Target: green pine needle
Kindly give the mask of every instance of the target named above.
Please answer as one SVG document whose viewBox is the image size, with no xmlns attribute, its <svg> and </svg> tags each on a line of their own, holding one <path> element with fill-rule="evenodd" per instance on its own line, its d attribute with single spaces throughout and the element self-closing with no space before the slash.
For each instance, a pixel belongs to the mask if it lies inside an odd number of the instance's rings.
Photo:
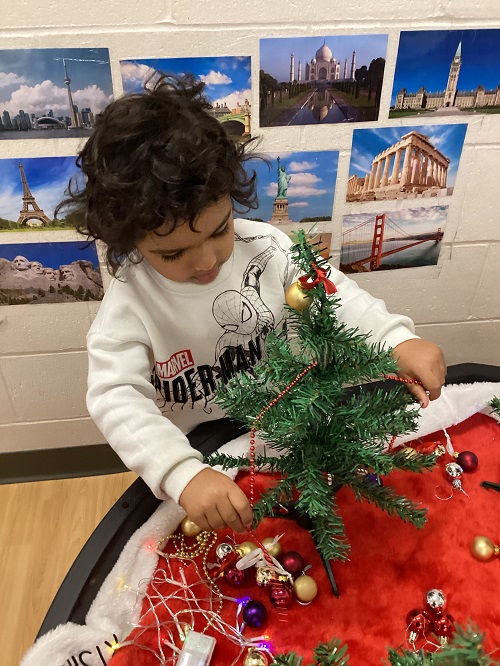
<svg viewBox="0 0 500 666">
<path fill-rule="evenodd" d="M 400 648 L 396 649 L 388 648 L 388 663 L 392 666 L 500 666 L 500 662 L 493 660 L 491 654 L 486 654 L 483 649 L 484 636 L 475 625 L 470 624 L 464 628 L 458 625 L 455 626 L 456 632 L 450 641 L 439 650 L 431 652 L 424 650 L 416 652 Z M 322 643 L 317 646 L 314 652 L 315 661 L 307 666 L 328 666 L 336 664 L 344 666 L 349 662 L 348 648 L 340 639 L 334 638 L 327 643 Z M 276 656 L 271 666 L 303 666 L 303 658 L 292 652 Z M 373 657 L 367 658 L 367 663 L 373 663 Z"/>
<path fill-rule="evenodd" d="M 496 414 L 500 417 L 500 398 L 498 397 L 494 397 L 490 404 Z"/>
</svg>

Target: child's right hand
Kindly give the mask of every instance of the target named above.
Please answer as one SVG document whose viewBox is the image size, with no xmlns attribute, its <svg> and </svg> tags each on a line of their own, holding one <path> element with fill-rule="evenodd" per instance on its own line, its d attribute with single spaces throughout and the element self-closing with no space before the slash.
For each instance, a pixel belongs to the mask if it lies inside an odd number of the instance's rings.
<svg viewBox="0 0 500 666">
<path fill-rule="evenodd" d="M 253 513 L 247 497 L 234 481 L 222 473 L 207 467 L 197 474 L 186 486 L 179 499 L 179 503 L 189 518 L 203 530 L 218 530 L 227 526 L 238 532 L 243 532 L 250 528 L 253 518 Z"/>
</svg>

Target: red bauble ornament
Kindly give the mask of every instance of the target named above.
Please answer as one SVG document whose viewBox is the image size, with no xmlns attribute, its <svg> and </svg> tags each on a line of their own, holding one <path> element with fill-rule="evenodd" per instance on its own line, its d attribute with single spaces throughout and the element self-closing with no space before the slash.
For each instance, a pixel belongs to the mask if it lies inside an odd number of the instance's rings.
<svg viewBox="0 0 500 666">
<path fill-rule="evenodd" d="M 303 571 L 305 564 L 303 557 L 298 552 L 294 551 L 289 551 L 284 553 L 280 560 L 282 565 L 283 569 L 289 573 L 293 576 L 297 576 Z"/>
<path fill-rule="evenodd" d="M 279 609 L 288 609 L 292 605 L 293 599 L 293 591 L 291 585 L 287 583 L 273 582 L 270 587 L 270 600 L 273 605 L 274 606 Z"/>
<path fill-rule="evenodd" d="M 431 624 L 432 630 L 438 637 L 443 638 L 451 638 L 455 632 L 455 625 L 454 618 L 449 614 L 444 614 L 434 618 Z"/>
<path fill-rule="evenodd" d="M 471 451 L 463 451 L 459 453 L 456 459 L 458 464 L 460 465 L 465 472 L 471 472 L 475 471 L 478 466 L 478 458 L 476 454 Z"/>
<path fill-rule="evenodd" d="M 408 613 L 406 618 L 407 624 L 407 629 L 411 632 L 415 633 L 419 637 L 424 636 L 429 626 L 430 620 L 429 615 L 427 611 L 423 609 L 413 609 Z"/>
<path fill-rule="evenodd" d="M 234 587 L 240 586 L 243 582 L 245 578 L 245 570 L 239 570 L 235 565 L 231 566 L 225 571 L 224 578 L 228 584 Z"/>
</svg>

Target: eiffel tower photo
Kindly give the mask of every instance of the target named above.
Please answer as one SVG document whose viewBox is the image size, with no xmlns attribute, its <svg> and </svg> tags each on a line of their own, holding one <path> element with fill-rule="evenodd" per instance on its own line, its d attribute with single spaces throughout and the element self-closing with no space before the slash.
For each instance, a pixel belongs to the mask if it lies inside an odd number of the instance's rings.
<svg viewBox="0 0 500 666">
<path fill-rule="evenodd" d="M 42 222 L 43 226 L 51 225 L 51 221 L 44 212 L 37 204 L 34 197 L 31 192 L 27 181 L 22 163 L 20 162 L 19 167 L 21 174 L 23 189 L 23 206 L 16 224 L 18 224 L 26 227 L 29 220 L 38 220 Z"/>
</svg>

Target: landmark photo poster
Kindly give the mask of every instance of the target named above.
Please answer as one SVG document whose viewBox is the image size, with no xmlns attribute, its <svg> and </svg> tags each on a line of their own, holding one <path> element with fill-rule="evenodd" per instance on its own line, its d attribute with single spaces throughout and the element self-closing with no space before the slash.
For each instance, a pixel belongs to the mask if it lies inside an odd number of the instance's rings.
<svg viewBox="0 0 500 666">
<path fill-rule="evenodd" d="M 0 139 L 26 139 L 82 137 L 90 136 L 95 122 L 95 118 L 113 99 L 112 83 L 108 50 L 103 48 L 50 48 L 46 49 L 26 49 L 0 50 Z"/>
<path fill-rule="evenodd" d="M 422 266 L 437 265 L 447 218 L 448 206 L 433 206 L 414 209 L 390 211 L 382 208 L 375 212 L 345 215 L 343 219 L 340 269 L 345 273 L 365 272 Z"/>
<path fill-rule="evenodd" d="M 387 35 L 382 34 L 364 35 L 342 35 L 323 37 L 269 38 L 260 40 L 260 71 L 259 80 L 260 126 L 264 127 L 373 121 L 378 119 L 387 48 Z"/>
<path fill-rule="evenodd" d="M 354 130 L 346 198 L 346 202 L 362 202 L 392 199 L 411 199 L 431 197 L 443 197 L 452 195 L 459 163 L 467 128 L 466 124 L 391 127 Z"/>
<path fill-rule="evenodd" d="M 54 209 L 63 199 L 70 179 L 84 176 L 76 165 L 76 157 L 52 157 L 9 159 L 0 159 L 0 232 L 40 230 L 50 230 L 74 228 L 70 215 L 66 216 L 62 212 L 58 219 L 54 219 Z"/>
<path fill-rule="evenodd" d="M 325 248 L 323 254 L 328 254 L 331 243 L 331 223 L 339 155 L 338 151 L 308 151 L 284 152 L 264 154 L 266 161 L 259 159 L 250 161 L 245 165 L 248 171 L 256 170 L 257 179 L 258 208 L 241 216 L 245 218 L 270 223 L 281 228 L 287 234 L 302 227 L 316 236 L 315 240 L 320 240 Z"/>
<path fill-rule="evenodd" d="M 401 33 L 400 38 L 389 117 L 394 118 L 417 115 L 440 116 L 463 116 L 466 121 L 468 114 L 500 113 L 500 29 L 407 31 Z"/>
<path fill-rule="evenodd" d="M 101 274 L 95 244 L 84 241 L 69 242 L 15 243 L 0 245 L 0 305 L 63 303 L 68 302 L 102 300 L 103 290 Z"/>
<path fill-rule="evenodd" d="M 229 135 L 238 140 L 245 141 L 249 139 L 252 108 L 251 75 L 251 58 L 247 56 L 227 56 L 223 57 L 204 57 L 129 59 L 120 61 L 124 92 L 142 92 L 147 81 L 149 87 L 154 81 L 154 71 L 177 76 L 190 73 L 197 79 L 205 83 L 204 93 L 211 102 L 214 115 L 224 126 Z M 147 80 L 153 75 L 152 81 Z"/>
</svg>

